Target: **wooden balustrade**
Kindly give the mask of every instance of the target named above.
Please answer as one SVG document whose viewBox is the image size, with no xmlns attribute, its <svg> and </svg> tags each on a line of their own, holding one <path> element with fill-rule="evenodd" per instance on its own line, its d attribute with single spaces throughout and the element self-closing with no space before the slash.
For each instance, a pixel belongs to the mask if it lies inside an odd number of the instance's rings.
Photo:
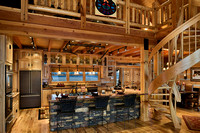
<svg viewBox="0 0 200 133">
<path fill-rule="evenodd" d="M 158 7 L 157 6 L 156 12 L 157 10 L 157 17 L 158 15 L 157 20 L 157 24 L 160 25 L 164 25 L 170 22 L 171 22 L 172 16 L 172 4 L 171 0 L 168 1 L 164 3 Z"/>
<path fill-rule="evenodd" d="M 38 0 L 34 0 L 32 4 L 30 0 L 28 4 L 29 5 L 24 4 L 22 8 L 22 15 L 22 19 L 27 20 L 27 16 L 26 12 L 27 8 L 31 11 L 36 11 L 36 13 L 40 13 L 48 15 L 57 15 L 73 19 L 77 19 L 81 20 L 81 27 L 84 28 L 85 21 L 99 22 L 100 23 L 124 27 L 126 29 L 126 33 L 129 34 L 131 28 L 148 28 L 154 30 L 157 26 L 162 26 L 172 22 L 172 1 L 170 0 L 166 2 L 159 6 L 150 8 L 133 3 L 130 2 L 130 0 L 117 0 L 116 4 L 117 6 L 116 13 L 116 17 L 100 16 L 96 15 L 95 12 L 95 0 Z M 186 4 L 183 6 L 184 10 L 183 14 L 184 22 L 188 20 L 189 18 L 189 13 L 188 15 L 189 8 L 189 4 Z M 27 0 L 21 0 L 23 4 L 27 2 L 24 2 L 29 0 Z M 85 6 L 83 5 L 84 1 L 86 2 Z M 24 14 L 25 17 L 23 17 Z"/>
</svg>

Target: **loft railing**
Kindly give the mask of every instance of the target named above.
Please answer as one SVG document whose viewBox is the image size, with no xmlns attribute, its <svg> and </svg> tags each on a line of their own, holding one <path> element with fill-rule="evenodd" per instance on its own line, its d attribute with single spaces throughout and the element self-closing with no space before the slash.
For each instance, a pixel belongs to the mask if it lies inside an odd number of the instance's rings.
<svg viewBox="0 0 200 133">
<path fill-rule="evenodd" d="M 143 29 L 147 28 L 153 31 L 157 28 L 164 25 L 172 23 L 173 12 L 172 7 L 172 0 L 169 0 L 161 5 L 157 6 L 152 6 L 152 8 L 143 6 L 130 2 L 130 0 L 117 0 L 116 2 L 117 8 L 116 13 L 116 17 L 100 16 L 95 14 L 95 0 L 21 0 L 21 20 L 24 21 L 28 19 L 28 13 L 34 13 L 53 16 L 66 18 L 80 20 L 81 22 L 81 28 L 85 28 L 87 22 L 94 22 L 109 25 L 116 26 L 124 28 L 128 35 L 133 28 L 139 29 Z M 183 9 L 183 23 L 189 19 L 189 5 L 187 2 L 183 4 L 184 11 Z"/>
</svg>

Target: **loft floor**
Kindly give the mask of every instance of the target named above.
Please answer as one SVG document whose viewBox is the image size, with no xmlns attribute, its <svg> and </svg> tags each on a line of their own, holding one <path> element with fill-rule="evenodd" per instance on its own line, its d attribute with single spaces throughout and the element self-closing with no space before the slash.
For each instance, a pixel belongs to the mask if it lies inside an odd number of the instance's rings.
<svg viewBox="0 0 200 133">
<path fill-rule="evenodd" d="M 198 131 L 189 130 L 186 125 L 183 119 L 182 120 L 182 115 L 200 116 L 200 113 L 196 111 L 187 109 L 182 109 L 178 108 L 177 110 L 177 114 L 181 119 L 182 125 L 181 130 L 177 130 L 173 128 L 173 123 L 165 117 L 160 121 L 150 120 L 152 121 L 147 122 L 143 122 L 139 120 L 136 120 L 136 129 L 134 126 L 134 120 L 128 121 L 126 123 L 126 130 L 123 129 L 123 122 L 113 123 L 108 124 L 109 129 L 108 133 L 145 133 L 143 132 L 148 133 L 146 132 L 153 133 L 197 133 Z M 47 119 L 42 120 L 38 120 L 38 109 L 24 109 L 26 110 L 21 110 L 21 113 L 18 119 L 12 129 L 11 133 L 53 133 L 49 131 L 49 120 Z M 79 133 L 85 133 L 85 131 L 88 133 L 92 133 L 96 131 L 92 128 L 85 128 L 84 132 L 84 128 L 80 128 L 76 130 Z M 101 133 L 107 132 L 106 128 L 102 126 L 98 126 L 97 130 Z M 71 130 L 63 130 L 62 133 L 73 133 L 73 130 L 69 129 Z"/>
</svg>

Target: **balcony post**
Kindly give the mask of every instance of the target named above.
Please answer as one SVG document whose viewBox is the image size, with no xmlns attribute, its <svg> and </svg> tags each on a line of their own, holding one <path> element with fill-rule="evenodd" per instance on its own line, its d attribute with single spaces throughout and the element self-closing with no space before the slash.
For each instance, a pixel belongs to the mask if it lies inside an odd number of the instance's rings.
<svg viewBox="0 0 200 133">
<path fill-rule="evenodd" d="M 21 21 L 27 21 L 28 19 L 28 0 L 21 0 Z"/>
<path fill-rule="evenodd" d="M 125 0 L 125 4 L 123 8 L 123 19 L 125 22 L 125 32 L 126 34 L 130 34 L 130 0 Z"/>
<path fill-rule="evenodd" d="M 86 0 L 81 0 L 81 7 L 80 5 L 81 11 L 80 9 L 81 15 L 81 29 L 85 29 L 86 27 Z"/>
</svg>

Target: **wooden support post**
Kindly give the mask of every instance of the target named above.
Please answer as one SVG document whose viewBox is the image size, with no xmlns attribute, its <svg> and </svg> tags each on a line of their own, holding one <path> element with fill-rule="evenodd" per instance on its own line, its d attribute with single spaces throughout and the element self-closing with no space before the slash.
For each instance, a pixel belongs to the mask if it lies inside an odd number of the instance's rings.
<svg viewBox="0 0 200 133">
<path fill-rule="evenodd" d="M 28 20 L 28 0 L 21 0 L 21 21 L 25 21 Z"/>
<path fill-rule="evenodd" d="M 126 0 L 125 6 L 123 7 L 125 7 L 123 11 L 123 15 L 124 17 L 123 18 L 126 23 L 125 26 L 126 31 L 125 29 L 126 33 L 126 34 L 130 34 L 130 0 Z"/>
<path fill-rule="evenodd" d="M 153 10 L 152 13 L 152 17 L 153 21 L 152 19 L 152 25 L 155 26 L 156 31 L 157 29 L 157 24 L 158 20 L 157 22 L 158 17 L 157 19 L 158 16 L 159 18 L 157 8 L 158 4 L 159 3 L 155 1 L 152 5 Z"/>
<path fill-rule="evenodd" d="M 140 75 L 140 80 L 141 82 L 140 81 L 141 91 L 143 93 L 148 93 L 148 55 L 149 51 L 144 49 L 144 47 L 141 47 L 141 60 L 140 73 L 141 77 Z M 147 99 L 148 101 L 148 95 L 143 95 L 145 96 L 141 96 L 141 108 L 140 112 L 141 110 L 140 120 L 144 121 L 148 121 L 149 120 L 148 113 L 148 104 Z"/>
<path fill-rule="evenodd" d="M 93 9 L 93 0 L 90 0 L 90 13 L 92 16 L 93 11 L 92 13 Z"/>
<path fill-rule="evenodd" d="M 178 20 L 177 22 L 177 11 L 178 13 L 177 5 L 177 1 L 176 0 L 172 0 L 172 25 L 175 29 L 177 25 Z"/>
<path fill-rule="evenodd" d="M 86 27 L 86 0 L 81 0 L 81 29 L 85 29 Z"/>
</svg>

